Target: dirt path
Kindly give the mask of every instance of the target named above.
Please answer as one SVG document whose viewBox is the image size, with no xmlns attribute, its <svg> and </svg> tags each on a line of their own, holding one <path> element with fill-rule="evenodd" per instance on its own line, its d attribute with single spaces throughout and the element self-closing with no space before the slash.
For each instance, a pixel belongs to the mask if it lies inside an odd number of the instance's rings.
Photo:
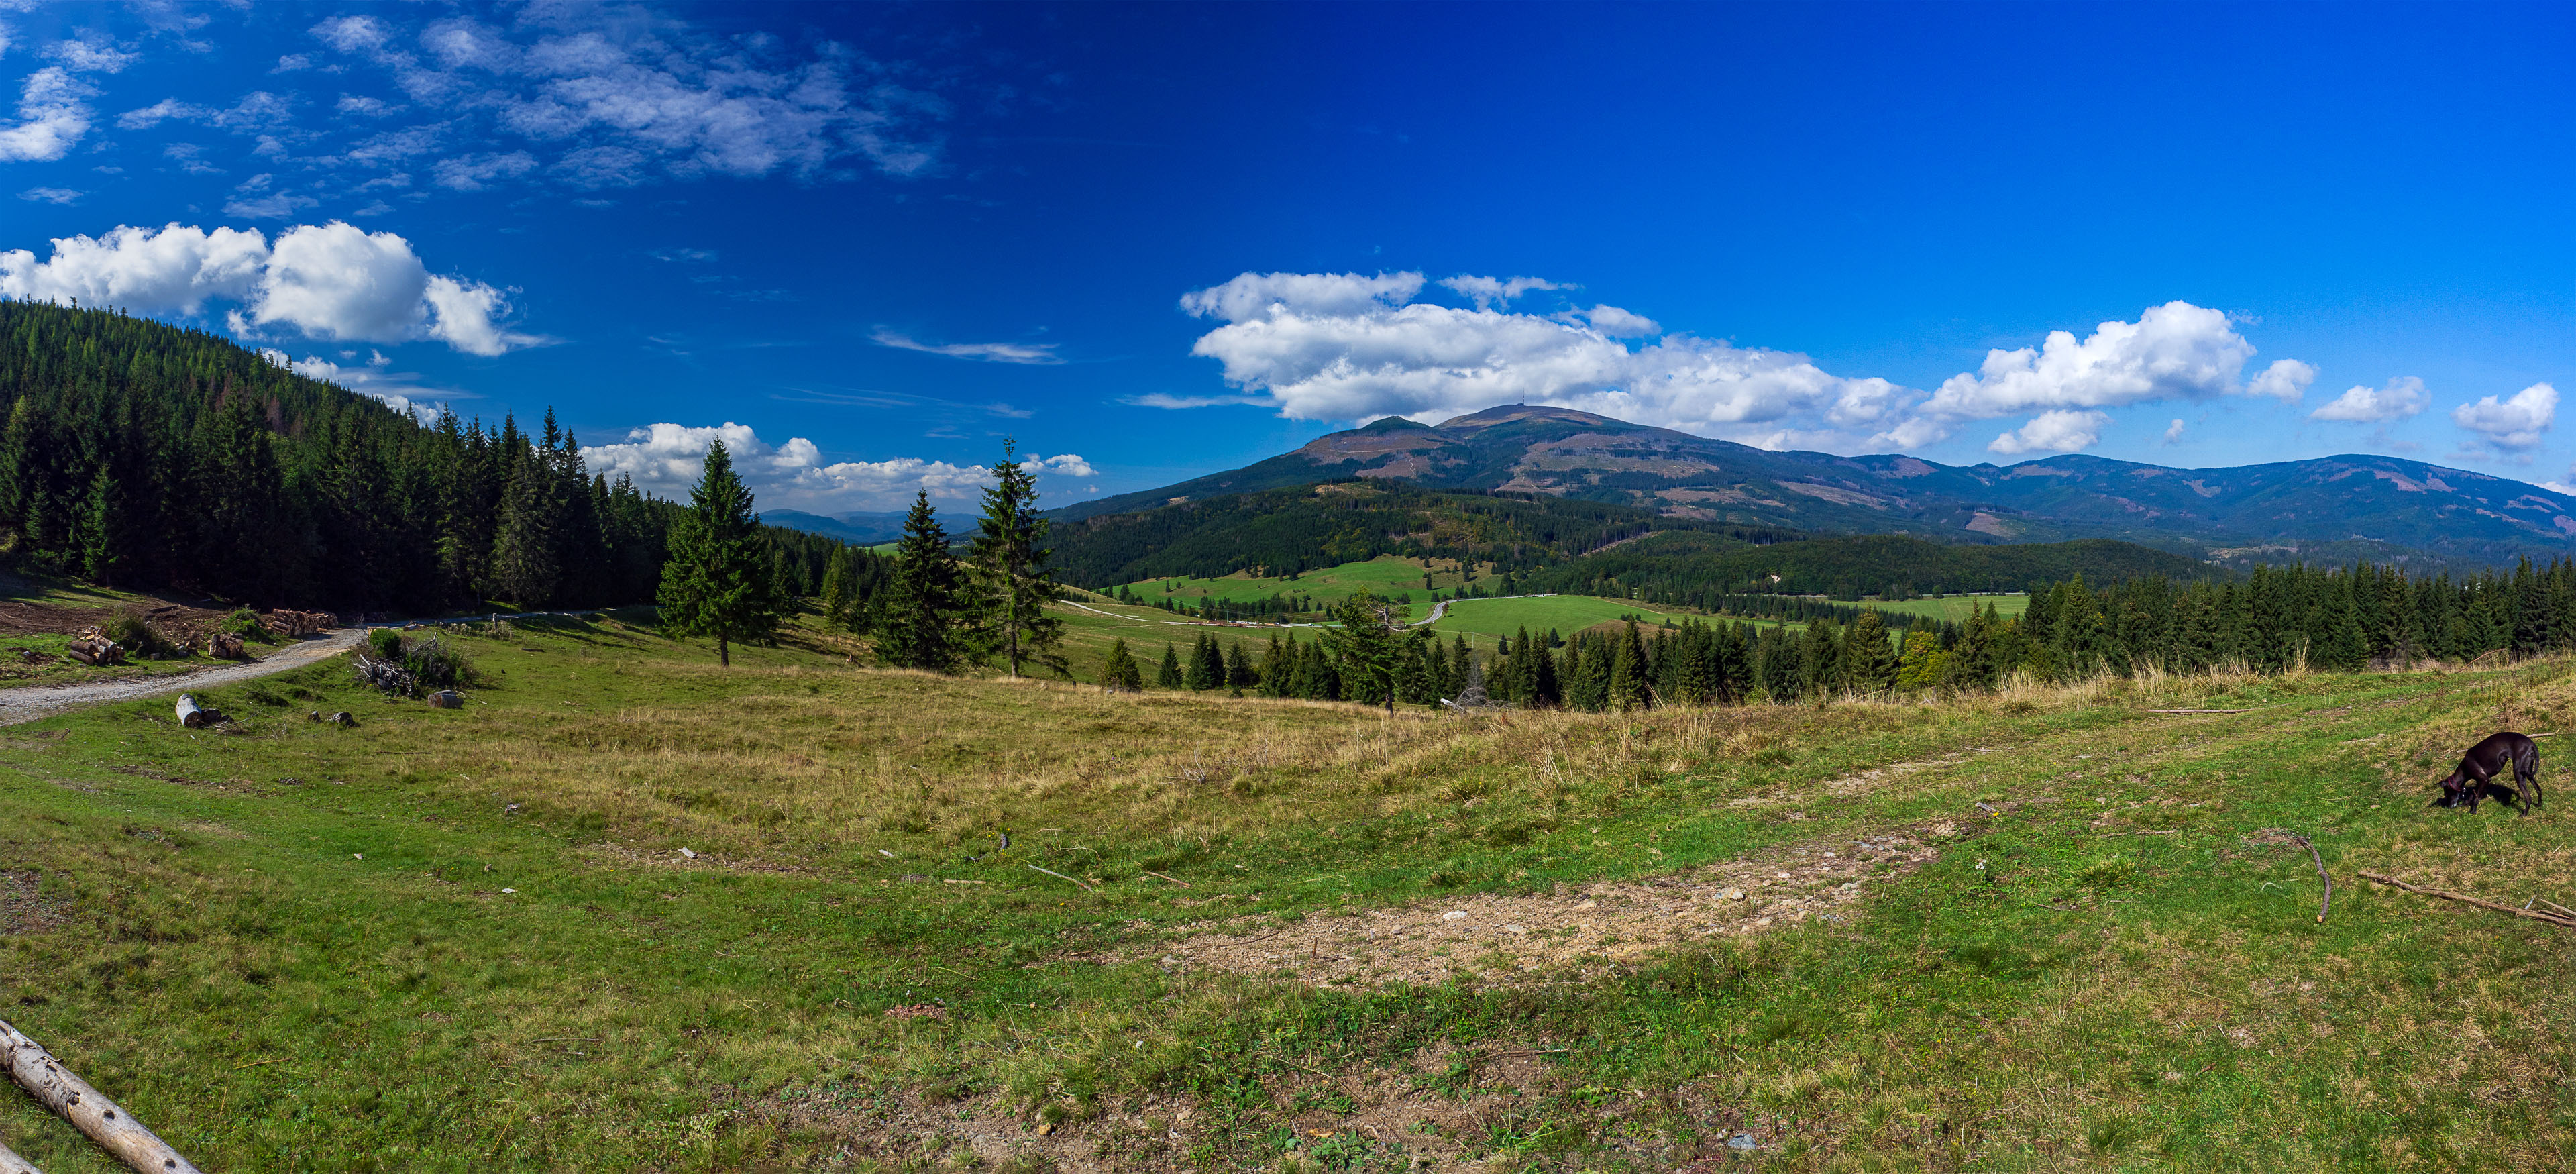
<svg viewBox="0 0 2576 1174">
<path fill-rule="evenodd" d="M 163 677 L 66 685 L 37 686 L 0 690 L 0 725 L 23 723 L 79 706 L 209 688 L 303 667 L 354 647 L 364 634 L 363 627 L 337 630 L 288 645 L 258 661 Z"/>
</svg>

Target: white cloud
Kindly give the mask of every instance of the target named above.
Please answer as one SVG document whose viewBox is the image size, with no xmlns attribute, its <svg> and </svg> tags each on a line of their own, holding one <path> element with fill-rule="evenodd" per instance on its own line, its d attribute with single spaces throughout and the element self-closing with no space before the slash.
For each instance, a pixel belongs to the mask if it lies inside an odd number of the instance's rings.
<svg viewBox="0 0 2576 1174">
<path fill-rule="evenodd" d="M 118 306 L 137 312 L 195 314 L 212 298 L 238 303 L 226 320 L 237 333 L 256 337 L 282 327 L 314 339 L 389 342 L 430 338 L 471 354 L 492 355 L 546 341 L 499 325 L 509 309 L 501 291 L 478 282 L 430 274 L 406 240 L 392 233 L 370 233 L 339 221 L 289 228 L 272 245 L 257 230 L 203 229 L 173 223 L 158 231 L 123 225 L 95 239 L 83 236 L 56 239 L 52 256 L 40 262 L 29 249 L 0 251 L 0 297 Z"/>
<path fill-rule="evenodd" d="M 1584 320 L 1595 330 L 1611 338 L 1650 337 L 1661 333 L 1661 327 L 1653 320 L 1611 305 L 1601 304 L 1581 313 Z"/>
<path fill-rule="evenodd" d="M 0 162 L 58 160 L 89 131 L 92 110 L 82 100 L 97 92 L 61 67 L 48 67 L 31 74 L 22 86 L 18 111 L 20 123 L 0 128 Z"/>
<path fill-rule="evenodd" d="M 392 30 L 383 22 L 366 15 L 334 17 L 310 28 L 310 34 L 332 48 L 344 52 L 361 52 L 379 48 L 392 39 Z"/>
<path fill-rule="evenodd" d="M 2200 399 L 2234 390 L 2236 377 L 2255 349 L 2233 330 L 2226 314 L 2179 301 L 2146 309 L 2138 322 L 2104 321 L 2083 342 L 2067 331 L 2052 331 L 2039 349 L 1990 350 L 1978 373 L 1951 376 L 1923 406 L 1926 416 L 1963 420 L 2059 409 L 2093 409 L 2172 399 Z"/>
<path fill-rule="evenodd" d="M 138 58 L 137 54 L 121 51 L 104 38 L 93 37 L 81 40 L 65 40 L 48 47 L 44 55 L 60 62 L 68 69 L 83 72 L 119 73 Z"/>
<path fill-rule="evenodd" d="M 2173 418 L 2163 436 L 2162 443 L 2168 447 L 2179 445 L 2185 433 L 2185 421 L 2180 418 Z"/>
<path fill-rule="evenodd" d="M 2097 442 L 2100 430 L 2110 422 L 2109 414 L 2098 411 L 2080 411 L 2060 409 L 2044 412 L 2027 422 L 2022 428 L 2001 434 L 1987 446 L 1990 451 L 2007 456 L 2033 452 L 2065 452 L 2083 449 Z"/>
<path fill-rule="evenodd" d="M 985 343 L 967 344 L 934 344 L 921 342 L 880 325 L 870 336 L 872 341 L 881 346 L 983 361 L 1031 365 L 1056 365 L 1066 361 L 1054 352 L 1054 344 Z"/>
<path fill-rule="evenodd" d="M 661 177 L 826 175 L 837 162 L 856 156 L 887 175 L 918 175 L 935 167 L 940 145 L 928 127 L 948 113 L 944 101 L 893 82 L 891 72 L 837 45 L 824 44 L 801 60 L 790 60 L 778 38 L 756 34 L 722 38 L 697 33 L 678 23 L 605 7 L 558 6 L 501 27 L 464 16 L 433 20 L 416 33 L 374 15 L 342 17 L 313 26 L 315 38 L 359 63 L 383 68 L 414 103 L 475 121 L 477 143 L 511 135 L 530 144 L 532 164 L 502 177 L 544 172 L 579 187 L 622 186 Z"/>
<path fill-rule="evenodd" d="M 1242 323 L 1266 316 L 1274 309 L 1302 316 L 1356 316 L 1411 302 L 1424 285 L 1423 274 L 1410 272 L 1365 277 L 1357 274 L 1246 273 L 1217 286 L 1185 294 L 1180 303 L 1183 310 L 1196 316 L 1217 318 L 1230 323 Z"/>
<path fill-rule="evenodd" d="M 77 190 L 55 187 L 40 187 L 29 188 L 19 193 L 19 198 L 23 200 L 64 205 L 75 203 L 84 193 Z"/>
<path fill-rule="evenodd" d="M 463 191 L 481 190 L 491 180 L 514 177 L 535 169 L 538 165 L 536 159 L 526 151 L 515 151 L 504 154 L 492 152 L 439 161 L 433 168 L 434 181 L 440 186 Z"/>
<path fill-rule="evenodd" d="M 2148 402 L 2250 392 L 2276 397 L 2302 390 L 2314 372 L 2295 360 L 2276 362 L 2248 388 L 2236 381 L 2254 351 L 2223 314 L 2181 302 L 2148 308 L 2137 322 L 2103 322 L 2088 339 L 2057 331 L 2039 348 L 1991 351 L 1981 371 L 1953 377 L 1931 395 L 1884 379 L 1835 376 L 1803 355 L 1667 333 L 1645 317 L 1608 305 L 1546 316 L 1416 302 L 1423 275 L 1249 273 L 1181 298 L 1183 311 L 1223 321 L 1195 342 L 1193 354 L 1219 360 L 1225 380 L 1298 419 L 1359 420 L 1394 414 L 1429 421 L 1509 402 L 1545 403 L 1767 447 L 1914 448 L 1947 439 L 1965 422 L 2009 415 L 2057 413 L 2008 435 L 1999 451 L 2035 451 L 2099 437 L 2098 410 Z M 1132 402 L 1175 407 L 1231 402 L 1210 397 L 1160 395 Z M 1662 335 L 1644 346 L 1620 340 Z"/>
<path fill-rule="evenodd" d="M 300 376 L 326 382 L 369 397 L 410 416 L 424 426 L 433 425 L 449 407 L 447 402 L 422 398 L 415 373 L 390 371 L 391 358 L 376 350 L 364 364 L 342 364 L 315 355 L 293 361 L 285 351 L 266 346 L 258 352 L 276 366 L 288 368 Z"/>
<path fill-rule="evenodd" d="M 2496 450 L 2518 452 L 2536 447 L 2553 422 L 2558 396 L 2550 383 L 2535 383 L 2503 401 L 2492 395 L 2454 409 L 2451 419 L 2461 428 L 2479 434 L 2485 444 Z"/>
<path fill-rule="evenodd" d="M 2284 359 L 2276 361 L 2248 383 L 2246 390 L 2247 395 L 2274 398 L 2291 405 L 2300 402 L 2307 387 L 2312 384 L 2316 375 L 2316 368 L 2298 360 Z"/>
<path fill-rule="evenodd" d="M 1485 276 L 1460 275 L 1440 280 L 1439 284 L 1471 299 L 1479 310 L 1511 301 L 1527 292 L 1535 290 L 1559 290 L 1569 288 L 1547 280 L 1529 277 L 1516 277 L 1505 280 Z"/>
<path fill-rule="evenodd" d="M 2362 386 L 2354 386 L 2310 414 L 2311 419 L 2334 422 L 2387 423 L 2419 415 L 2430 407 L 2430 398 L 2420 377 L 2405 376 L 2390 379 L 2383 388 L 2375 390 Z"/>
<path fill-rule="evenodd" d="M 927 492 L 934 501 L 958 505 L 972 503 L 993 478 L 990 467 L 902 457 L 881 461 L 825 462 L 817 446 L 802 437 L 772 447 L 749 427 L 730 422 L 714 428 L 661 423 L 631 431 L 624 443 L 589 446 L 583 450 L 589 469 L 613 478 L 621 473 L 632 477 L 639 489 L 656 496 L 683 501 L 700 475 L 705 454 L 712 442 L 720 438 L 764 507 L 830 510 L 889 510 L 906 505 L 917 492 Z M 1092 478 L 1098 471 L 1079 455 L 1022 455 L 1046 491 L 1052 478 Z"/>
</svg>

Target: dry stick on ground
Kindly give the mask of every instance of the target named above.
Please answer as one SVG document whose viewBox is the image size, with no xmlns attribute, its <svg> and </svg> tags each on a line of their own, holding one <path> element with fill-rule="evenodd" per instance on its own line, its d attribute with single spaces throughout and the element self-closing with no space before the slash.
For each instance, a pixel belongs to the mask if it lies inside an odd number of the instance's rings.
<svg viewBox="0 0 2576 1174">
<path fill-rule="evenodd" d="M 2378 883 L 2433 897 L 2460 902 L 2528 919 L 2535 920 L 2576 930 L 2576 918 L 2529 911 L 2454 892 L 2418 886 L 2373 872 L 2360 872 L 2360 876 Z"/>
<path fill-rule="evenodd" d="M 2253 712 L 2249 709 L 2152 709 L 2144 712 L 2159 714 L 2231 714 Z"/>
<path fill-rule="evenodd" d="M 0 1060 L 14 1081 L 104 1149 L 142 1174 L 203 1174 L 197 1167 L 106 1097 L 68 1070 L 56 1057 L 6 1023 L 0 1021 Z"/>
<path fill-rule="evenodd" d="M 1148 870 L 1144 874 L 1162 879 L 1186 888 L 1194 886 L 1189 882 L 1179 880 L 1160 873 Z"/>
<path fill-rule="evenodd" d="M 0 1144 L 0 1174 L 41 1174 L 40 1170 L 10 1149 L 4 1144 Z"/>
<path fill-rule="evenodd" d="M 2278 837 L 2270 842 L 2279 842 L 2283 839 L 2299 844 L 2309 850 L 2324 887 L 2324 892 L 2317 920 L 2322 925 L 2330 907 L 2332 892 L 2332 880 L 2322 861 L 2321 854 L 2308 837 L 2280 828 L 2268 828 L 2257 834 L 2259 836 Z"/>
<path fill-rule="evenodd" d="M 1030 869 L 1074 883 L 1086 891 L 1095 891 L 1091 885 L 1072 877 L 1043 868 L 1033 864 L 1026 864 Z"/>
</svg>

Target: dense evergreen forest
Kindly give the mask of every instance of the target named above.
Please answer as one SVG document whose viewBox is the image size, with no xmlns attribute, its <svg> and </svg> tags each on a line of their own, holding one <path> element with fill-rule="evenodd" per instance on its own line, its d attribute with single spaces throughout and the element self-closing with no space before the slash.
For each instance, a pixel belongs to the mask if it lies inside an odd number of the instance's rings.
<svg viewBox="0 0 2576 1174">
<path fill-rule="evenodd" d="M 499 599 L 524 607 L 631 604 L 653 600 L 677 507 L 585 470 L 577 441 L 548 415 L 533 434 L 507 416 L 496 426 L 446 417 L 427 427 L 373 399 L 294 374 L 218 336 L 114 312 L 0 300 L 0 549 L 15 566 L 126 588 L 170 588 L 248 604 L 427 614 Z M 772 527 L 761 533 L 785 589 L 811 594 L 839 542 Z"/>
<path fill-rule="evenodd" d="M 1056 564 L 1065 581 L 1097 590 L 1158 577 L 1216 577 L 1244 570 L 1275 577 L 1384 555 L 1492 564 L 1508 574 L 1554 564 L 1646 534 L 1673 529 L 1701 532 L 1710 543 L 1744 545 L 1799 537 L 1793 532 L 1665 517 L 1641 508 L 1536 495 L 1423 490 L 1401 482 L 1359 479 L 1214 498 L 1135 513 L 1104 515 L 1060 522 L 1052 529 Z"/>
<path fill-rule="evenodd" d="M 1609 596 L 1716 609 L 1719 597 L 1738 594 L 1821 595 L 1852 602 L 1868 594 L 1903 599 L 1919 594 L 2023 591 L 2031 584 L 2081 576 L 2102 583 L 2159 575 L 2173 579 L 2231 578 L 2236 573 L 2132 543 L 2103 539 L 2021 545 L 1952 545 L 1901 535 L 1811 538 L 1754 546 L 1695 532 L 1680 531 L 1659 534 L 1522 577 L 1523 590 Z"/>
</svg>

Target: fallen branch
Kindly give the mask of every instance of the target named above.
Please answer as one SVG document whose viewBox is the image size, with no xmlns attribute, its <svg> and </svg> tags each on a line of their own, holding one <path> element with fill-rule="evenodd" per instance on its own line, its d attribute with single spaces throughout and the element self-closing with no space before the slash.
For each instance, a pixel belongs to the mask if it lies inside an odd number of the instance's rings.
<svg viewBox="0 0 2576 1174">
<path fill-rule="evenodd" d="M 2324 892 L 2317 920 L 2320 925 L 2324 922 L 2331 904 L 2332 890 L 2331 877 L 2323 863 L 2321 854 L 2308 837 L 2280 828 L 2269 828 L 2256 835 L 2275 837 L 2271 842 L 2280 842 L 2284 839 L 2298 844 L 2308 849 L 2324 887 Z"/>
<path fill-rule="evenodd" d="M 1026 864 L 1030 869 L 1074 883 L 1086 891 L 1096 891 L 1093 886 L 1080 880 L 1041 867 L 1033 864 Z"/>
<path fill-rule="evenodd" d="M 141 1174 L 203 1174 L 199 1169 L 104 1095 L 72 1073 L 53 1055 L 6 1023 L 0 1021 L 0 1064 L 5 1064 L 11 1078 L 53 1113 L 70 1123 L 91 1140 Z"/>
<path fill-rule="evenodd" d="M 1147 870 L 1144 874 L 1162 879 L 1185 888 L 1194 887 L 1190 882 L 1182 881 L 1157 872 Z"/>
<path fill-rule="evenodd" d="M 2576 918 L 2524 910 L 2455 892 L 2418 886 L 2377 873 L 2362 872 L 2357 874 L 2369 880 L 2423 895 L 2454 901 L 2576 930 Z"/>
<path fill-rule="evenodd" d="M 40 1170 L 10 1149 L 4 1144 L 0 1144 L 0 1174 L 41 1174 Z"/>
<path fill-rule="evenodd" d="M 2144 712 L 2159 714 L 2232 714 L 2252 712 L 2252 709 L 2152 709 Z"/>
</svg>

